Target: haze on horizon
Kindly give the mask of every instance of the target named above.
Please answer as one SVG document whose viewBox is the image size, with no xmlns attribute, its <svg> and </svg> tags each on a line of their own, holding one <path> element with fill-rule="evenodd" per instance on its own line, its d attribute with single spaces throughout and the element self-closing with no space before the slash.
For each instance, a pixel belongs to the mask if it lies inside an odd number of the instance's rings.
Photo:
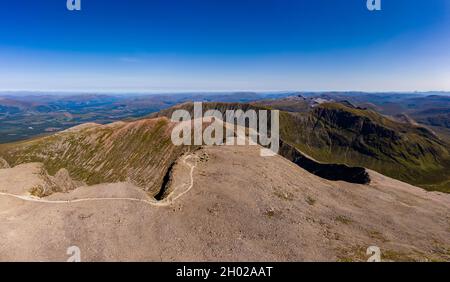
<svg viewBox="0 0 450 282">
<path fill-rule="evenodd" d="M 111 0 L 107 1 L 82 1 L 82 11 L 67 11 L 65 0 L 49 1 L 16 0 L 8 3 L 0 11 L 0 90 L 83 91 L 141 92 L 150 91 L 222 91 L 245 90 L 259 91 L 292 90 L 319 91 L 450 91 L 450 2 L 446 0 L 382 0 L 382 11 L 367 11 L 365 0 L 346 1 L 312 0 L 232 0 L 213 1 L 203 0 L 184 1 L 180 0 L 136 1 Z"/>
</svg>

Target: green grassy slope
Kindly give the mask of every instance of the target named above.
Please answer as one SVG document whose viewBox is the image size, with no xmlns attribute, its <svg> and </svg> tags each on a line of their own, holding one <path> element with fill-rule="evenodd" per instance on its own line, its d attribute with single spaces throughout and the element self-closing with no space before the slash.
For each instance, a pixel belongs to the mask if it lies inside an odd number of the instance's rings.
<svg viewBox="0 0 450 282">
<path fill-rule="evenodd" d="M 327 103 L 307 108 L 302 104 L 301 111 L 296 112 L 296 107 L 290 107 L 288 111 L 280 111 L 280 133 L 283 141 L 321 162 L 344 164 L 369 168 L 391 177 L 431 190 L 450 192 L 450 153 L 449 144 L 437 137 L 426 128 L 393 121 L 375 112 L 352 107 L 337 103 Z M 17 143 L 0 145 L 0 157 L 4 158 L 11 166 L 28 162 L 43 162 L 50 174 L 55 174 L 60 168 L 66 168 L 74 179 L 93 184 L 128 180 L 156 195 L 171 164 L 184 152 L 190 148 L 173 146 L 170 140 L 170 131 L 173 126 L 166 117 L 170 117 L 173 110 L 182 108 L 192 112 L 193 107 L 192 103 L 185 103 L 152 115 L 153 119 L 146 119 L 130 122 L 120 122 L 107 125 L 86 125 L 50 136 Z M 227 110 L 267 109 L 276 108 L 276 103 L 269 105 L 229 103 L 203 103 L 203 110 L 218 109 L 223 113 Z"/>
<path fill-rule="evenodd" d="M 450 153 L 449 144 L 435 135 L 429 130 L 423 127 L 394 121 L 373 111 L 357 108 L 340 103 L 325 103 L 312 107 L 308 106 L 301 99 L 285 101 L 287 99 L 253 104 L 225 103 L 203 103 L 203 110 L 217 109 L 223 113 L 227 110 L 241 109 L 245 111 L 249 109 L 280 109 L 280 135 L 282 140 L 306 154 L 323 163 L 330 163 L 345 164 L 351 166 L 360 166 L 375 170 L 383 174 L 429 190 L 436 190 L 450 193 Z M 185 109 L 192 113 L 193 109 L 193 103 L 185 103 L 160 112 L 153 115 L 170 117 L 173 111 L 177 109 Z"/>
<path fill-rule="evenodd" d="M 173 125 L 166 118 L 130 122 L 121 122 L 105 125 L 88 124 L 78 127 L 50 136 L 17 143 L 0 145 L 0 155 L 12 166 L 23 163 L 32 162 L 43 162 L 48 172 L 52 175 L 62 168 L 66 168 L 74 179 L 85 182 L 89 185 L 108 182 L 130 181 L 154 195 L 159 192 L 165 174 L 172 163 L 182 155 L 188 148 L 174 146 L 170 139 L 170 131 Z"/>
<path fill-rule="evenodd" d="M 327 103 L 316 107 L 307 113 L 292 113 L 282 112 L 280 118 L 282 138 L 302 151 L 320 161 L 362 166 L 369 168 L 391 177 L 431 190 L 450 192 L 450 160 L 448 144 L 437 137 L 430 131 L 425 128 L 396 122 L 369 110 L 355 109 L 336 103 Z"/>
</svg>

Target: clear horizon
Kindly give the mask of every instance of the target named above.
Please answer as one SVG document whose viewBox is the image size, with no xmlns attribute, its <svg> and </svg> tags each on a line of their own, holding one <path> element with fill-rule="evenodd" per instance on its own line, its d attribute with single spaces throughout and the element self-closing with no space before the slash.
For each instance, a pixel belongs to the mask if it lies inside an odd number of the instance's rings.
<svg viewBox="0 0 450 282">
<path fill-rule="evenodd" d="M 28 95 L 28 94 L 35 95 L 56 95 L 54 96 L 63 95 L 94 95 L 98 94 L 103 95 L 123 95 L 127 94 L 134 95 L 152 95 L 185 94 L 206 94 L 230 94 L 243 93 L 266 94 L 276 94 L 313 93 L 317 94 L 328 93 L 336 93 L 340 94 L 347 93 L 347 94 L 352 93 L 377 94 L 407 94 L 430 95 L 436 94 L 437 95 L 450 95 L 450 91 L 442 90 L 418 91 L 373 91 L 351 90 L 320 90 L 316 91 L 304 90 L 190 90 L 182 91 L 184 90 L 176 91 L 162 90 L 140 91 L 125 90 L 121 91 L 90 90 L 81 91 L 61 90 L 0 90 L 0 97 L 10 95 L 17 95 L 19 96 L 23 94 Z"/>
<path fill-rule="evenodd" d="M 123 93 L 162 92 L 284 92 L 288 91 L 315 92 L 341 91 L 346 92 L 450 92 L 450 2 L 446 0 L 408 0 L 382 1 L 382 11 L 368 11 L 364 0 L 347 1 L 309 0 L 249 0 L 207 1 L 203 0 L 129 1 L 112 0 L 106 1 L 82 1 L 82 11 L 67 11 L 65 0 L 47 2 L 27 0 L 9 2 L 7 8 L 0 11 L 0 91 L 83 92 Z"/>
</svg>

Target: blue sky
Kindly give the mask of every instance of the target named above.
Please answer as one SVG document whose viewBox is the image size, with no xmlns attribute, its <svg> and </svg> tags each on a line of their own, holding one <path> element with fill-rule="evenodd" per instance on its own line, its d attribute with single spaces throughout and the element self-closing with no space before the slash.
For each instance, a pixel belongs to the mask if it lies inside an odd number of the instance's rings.
<svg viewBox="0 0 450 282">
<path fill-rule="evenodd" d="M 450 0 L 382 0 L 382 11 L 369 12 L 366 8 L 366 0 L 115 0 L 82 0 L 82 11 L 67 11 L 66 0 L 14 0 L 3 3 L 0 12 L 0 90 L 135 91 L 159 91 L 294 90 L 325 91 L 329 90 L 404 91 L 450 90 Z"/>
</svg>

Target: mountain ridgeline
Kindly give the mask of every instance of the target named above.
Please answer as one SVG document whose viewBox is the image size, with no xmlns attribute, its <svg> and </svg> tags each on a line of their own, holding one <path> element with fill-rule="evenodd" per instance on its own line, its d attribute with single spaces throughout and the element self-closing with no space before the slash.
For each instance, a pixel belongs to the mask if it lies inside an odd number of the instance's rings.
<svg viewBox="0 0 450 282">
<path fill-rule="evenodd" d="M 0 145 L 0 156 L 11 166 L 32 162 L 42 163 L 50 175 L 54 175 L 61 169 L 65 168 L 73 179 L 84 182 L 89 185 L 104 183 L 123 182 L 128 181 L 143 189 L 153 196 L 157 195 L 161 191 L 164 179 L 175 161 L 190 148 L 186 146 L 174 146 L 171 141 L 170 134 L 174 124 L 165 118 L 139 120 L 131 122 L 116 122 L 108 125 L 86 124 L 49 136 L 15 143 Z"/>
<path fill-rule="evenodd" d="M 408 123 L 399 122 L 370 110 L 356 107 L 347 102 L 332 102 L 321 100 L 312 101 L 301 98 L 286 98 L 247 103 L 203 103 L 203 111 L 216 109 L 223 113 L 229 110 L 264 110 L 276 109 L 280 110 L 280 154 L 308 171 L 326 179 L 344 181 L 364 184 L 370 182 L 369 174 L 365 168 L 371 169 L 386 175 L 429 190 L 450 192 L 450 167 L 449 144 L 442 140 L 427 128 Z M 169 120 L 174 110 L 183 109 L 193 113 L 193 104 L 188 102 L 153 114 L 147 118 L 126 122 L 117 122 L 106 125 L 89 123 L 48 136 L 14 143 L 0 145 L 0 158 L 3 164 L 13 167 L 19 164 L 34 162 L 42 163 L 51 176 L 65 168 L 73 179 L 90 185 L 94 184 L 127 181 L 139 186 L 153 196 L 159 195 L 173 164 L 186 152 L 194 146 L 175 146 L 171 141 L 171 131 L 175 124 Z"/>
<path fill-rule="evenodd" d="M 450 192 L 450 161 L 449 144 L 438 137 L 430 130 L 425 127 L 398 122 L 371 110 L 356 107 L 348 102 L 333 102 L 321 101 L 312 103 L 302 98 L 287 98 L 243 104 L 235 103 L 203 103 L 203 110 L 217 109 L 224 114 L 226 110 L 271 109 L 280 109 L 280 122 L 281 154 L 305 169 L 324 178 L 334 180 L 343 180 L 355 183 L 365 183 L 369 182 L 367 174 L 358 168 L 365 167 L 389 176 L 426 189 L 446 192 Z M 193 103 L 185 103 L 152 115 L 152 117 L 165 116 L 169 118 L 175 109 L 184 109 L 192 113 L 193 109 Z M 345 167 L 350 168 L 354 171 L 348 174 L 341 172 L 346 171 Z M 324 164 L 332 165 L 325 169 Z"/>
<path fill-rule="evenodd" d="M 394 178 L 431 190 L 450 192 L 450 166 L 449 145 L 440 139 L 425 127 L 396 122 L 372 111 L 357 108 L 353 108 L 337 103 L 325 103 L 313 108 L 306 113 L 300 113 L 284 112 L 281 116 L 281 134 L 282 138 L 300 150 L 320 161 L 362 166 L 369 168 Z"/>
</svg>

